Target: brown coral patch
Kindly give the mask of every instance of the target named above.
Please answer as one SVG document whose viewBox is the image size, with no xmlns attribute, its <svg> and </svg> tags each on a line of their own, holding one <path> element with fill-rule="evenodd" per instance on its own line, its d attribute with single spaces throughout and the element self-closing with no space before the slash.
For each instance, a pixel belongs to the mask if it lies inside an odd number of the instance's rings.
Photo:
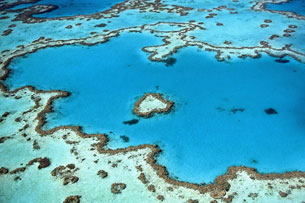
<svg viewBox="0 0 305 203">
<path fill-rule="evenodd" d="M 105 178 L 109 175 L 108 174 L 107 172 L 103 170 L 99 170 L 97 174 L 99 176 L 104 179 Z"/>
<path fill-rule="evenodd" d="M 287 33 L 283 34 L 284 37 L 291 37 L 291 34 Z"/>
<path fill-rule="evenodd" d="M 13 30 L 11 29 L 6 29 L 8 30 L 4 30 L 2 34 L 2 36 L 6 36 L 12 33 Z"/>
<path fill-rule="evenodd" d="M 45 168 L 51 165 L 51 163 L 48 157 L 47 159 L 46 157 L 44 158 L 37 158 L 30 161 L 27 165 L 28 166 L 33 165 L 33 164 L 38 162 L 39 163 L 38 168 L 39 169 Z"/>
<path fill-rule="evenodd" d="M 262 28 L 266 28 L 270 26 L 267 24 L 261 24 L 260 27 Z"/>
<path fill-rule="evenodd" d="M 249 192 L 248 197 L 254 198 L 257 198 L 258 197 L 258 193 L 250 193 Z"/>
<path fill-rule="evenodd" d="M 63 181 L 63 185 L 66 185 L 70 183 L 74 184 L 74 183 L 78 182 L 79 178 L 76 176 L 67 176 L 65 177 L 64 177 Z"/>
<path fill-rule="evenodd" d="M 11 28 L 16 27 L 16 24 L 12 24 L 7 27 Z"/>
<path fill-rule="evenodd" d="M 63 183 L 63 185 L 66 185 L 70 183 L 74 184 L 74 183 L 78 182 L 79 178 L 73 174 L 79 169 L 74 167 L 76 166 L 73 164 L 69 164 L 66 166 L 59 166 L 54 169 L 51 171 L 51 175 L 56 177 L 62 179 Z"/>
<path fill-rule="evenodd" d="M 272 35 L 268 38 L 271 40 L 276 39 L 274 38 L 279 38 L 279 35 L 273 34 L 275 35 Z"/>
<path fill-rule="evenodd" d="M 285 192 L 279 191 L 279 195 L 282 197 L 287 197 L 289 195 Z"/>
<path fill-rule="evenodd" d="M 63 202 L 64 203 L 80 203 L 80 200 L 81 196 L 77 195 L 73 196 L 70 196 L 66 198 Z"/>
<path fill-rule="evenodd" d="M 163 197 L 165 196 L 159 195 L 157 197 L 158 200 L 163 201 L 164 201 L 165 198 Z"/>
<path fill-rule="evenodd" d="M 222 201 L 223 201 L 227 203 L 228 203 L 232 202 L 233 198 L 232 194 L 231 196 L 230 194 L 229 196 L 225 198 L 223 196 Z"/>
<path fill-rule="evenodd" d="M 8 174 L 9 170 L 7 168 L 1 167 L 0 170 L 0 175 L 7 174 Z"/>
<path fill-rule="evenodd" d="M 36 140 L 34 140 L 33 145 L 33 149 L 35 150 L 39 150 L 40 148 L 39 144 L 38 143 Z"/>
<path fill-rule="evenodd" d="M 126 190 L 126 184 L 122 183 L 113 183 L 111 186 L 111 192 L 114 194 L 120 194 L 125 188 Z"/>
<path fill-rule="evenodd" d="M 8 16 L 2 16 L 1 15 L 0 20 L 8 19 L 10 17 Z"/>
<path fill-rule="evenodd" d="M 298 27 L 295 25 L 289 25 L 288 27 L 292 29 L 294 29 Z"/>
<path fill-rule="evenodd" d="M 7 137 L 1 137 L 0 140 L 0 144 L 4 143 L 5 141 L 11 138 L 12 137 L 5 136 Z"/>
<path fill-rule="evenodd" d="M 291 29 L 285 29 L 284 32 L 287 33 L 292 33 L 296 31 L 292 29 Z"/>
<path fill-rule="evenodd" d="M 21 168 L 17 168 L 11 171 L 10 170 L 10 174 L 16 174 L 22 172 L 24 172 L 26 169 L 26 167 L 19 167 Z"/>
<path fill-rule="evenodd" d="M 102 24 L 95 25 L 94 27 L 105 27 L 107 25 L 104 23 L 100 23 Z"/>
<path fill-rule="evenodd" d="M 7 112 L 3 113 L 2 117 L 6 118 L 10 113 L 11 112 Z"/>
<path fill-rule="evenodd" d="M 220 199 L 226 195 L 226 191 L 222 190 L 223 191 L 216 191 L 218 190 L 210 192 L 210 196 L 215 199 Z"/>
<path fill-rule="evenodd" d="M 147 187 L 149 191 L 153 192 L 157 191 L 156 190 L 154 185 L 150 185 Z"/>
<path fill-rule="evenodd" d="M 190 199 L 189 198 L 188 203 L 198 203 L 200 201 L 196 200 Z"/>
<path fill-rule="evenodd" d="M 140 173 L 139 177 L 138 178 L 143 184 L 147 184 L 149 182 L 146 177 L 144 173 Z"/>
</svg>

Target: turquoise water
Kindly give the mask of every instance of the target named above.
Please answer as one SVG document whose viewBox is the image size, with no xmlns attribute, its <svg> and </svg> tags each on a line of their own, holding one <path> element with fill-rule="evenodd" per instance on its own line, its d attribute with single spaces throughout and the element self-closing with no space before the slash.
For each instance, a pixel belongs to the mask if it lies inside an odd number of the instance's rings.
<svg viewBox="0 0 305 203">
<path fill-rule="evenodd" d="M 267 4 L 267 8 L 273 10 L 284 11 L 288 11 L 293 12 L 300 15 L 305 15 L 305 1 L 303 0 L 290 0 L 289 2 L 285 3 L 277 4 L 273 4 L 271 3 Z"/>
<path fill-rule="evenodd" d="M 50 12 L 39 14 L 33 16 L 42 17 L 48 17 L 46 18 L 59 17 L 66 16 L 83 15 L 90 14 L 103 11 L 118 3 L 123 2 L 123 0 L 42 0 L 38 2 L 33 4 L 22 4 L 13 8 L 13 9 L 17 9 L 29 7 L 35 5 L 57 5 L 58 7 L 59 8 Z"/>
<path fill-rule="evenodd" d="M 81 125 L 87 133 L 101 132 L 109 134 L 111 148 L 143 144 L 158 144 L 164 152 L 158 157 L 158 162 L 166 166 L 172 177 L 187 181 L 199 183 L 213 181 L 215 177 L 222 174 L 232 165 L 244 165 L 257 168 L 261 172 L 281 172 L 295 170 L 305 170 L 305 115 L 305 65 L 291 59 L 289 63 L 277 63 L 274 58 L 264 55 L 259 59 L 235 59 L 228 62 L 217 62 L 213 53 L 199 51 L 195 48 L 184 48 L 172 56 L 177 59 L 175 65 L 166 67 L 164 63 L 152 62 L 148 60 L 148 54 L 141 51 L 142 47 L 161 43 L 161 39 L 141 34 L 124 34 L 106 43 L 89 47 L 80 45 L 44 49 L 32 54 L 13 60 L 10 66 L 13 72 L 5 83 L 12 89 L 26 85 L 31 85 L 44 90 L 58 89 L 71 91 L 71 97 L 58 100 L 55 104 L 55 113 L 49 114 L 46 129 L 61 125 Z M 174 111 L 167 115 L 159 115 L 149 119 L 138 118 L 132 114 L 133 104 L 146 92 L 157 92 L 162 93 L 175 103 Z M 270 108 L 275 109 L 279 114 L 267 115 L 264 110 Z M 140 119 L 137 124 L 127 125 L 122 122 L 133 119 Z M 127 135 L 130 141 L 119 138 Z M 238 112 L 233 109 L 244 109 Z"/>
</svg>

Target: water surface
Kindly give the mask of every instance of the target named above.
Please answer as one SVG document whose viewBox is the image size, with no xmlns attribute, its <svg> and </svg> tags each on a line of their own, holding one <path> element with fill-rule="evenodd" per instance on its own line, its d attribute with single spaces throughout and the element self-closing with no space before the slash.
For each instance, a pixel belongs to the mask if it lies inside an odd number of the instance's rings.
<svg viewBox="0 0 305 203">
<path fill-rule="evenodd" d="M 26 85 L 31 85 L 44 90 L 60 89 L 72 92 L 71 97 L 58 100 L 55 104 L 55 113 L 48 115 L 48 124 L 44 127 L 49 128 L 61 125 L 82 125 L 86 133 L 108 133 L 111 140 L 109 146 L 113 148 L 144 144 L 157 144 L 164 150 L 157 160 L 167 167 L 172 177 L 176 177 L 182 180 L 199 183 L 213 181 L 215 177 L 224 173 L 230 165 L 244 165 L 257 168 L 261 172 L 282 172 L 296 170 L 305 170 L 305 82 L 305 65 L 288 58 L 289 63 L 277 63 L 274 58 L 264 55 L 259 59 L 234 59 L 229 62 L 217 62 L 213 53 L 199 51 L 195 48 L 185 48 L 173 55 L 177 60 L 173 66 L 166 67 L 164 63 L 152 62 L 148 60 L 148 54 L 141 51 L 142 47 L 161 43 L 161 39 L 141 34 L 123 34 L 107 43 L 89 47 L 80 45 L 49 48 L 13 60 L 10 66 L 13 72 L 5 83 L 12 89 Z M 133 104 L 146 92 L 155 92 L 162 93 L 169 99 L 176 103 L 172 114 L 155 116 L 149 119 L 138 118 L 132 114 Z M 122 122 L 133 119 L 140 119 L 137 124 L 127 125 Z M 279 114 L 267 115 L 264 110 L 274 108 Z M 119 138 L 126 135 L 129 140 Z"/>
</svg>

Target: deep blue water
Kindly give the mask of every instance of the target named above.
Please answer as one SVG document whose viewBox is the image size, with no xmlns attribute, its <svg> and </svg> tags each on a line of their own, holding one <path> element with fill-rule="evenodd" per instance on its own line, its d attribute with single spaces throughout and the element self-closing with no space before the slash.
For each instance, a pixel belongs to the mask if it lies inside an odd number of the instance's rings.
<svg viewBox="0 0 305 203">
<path fill-rule="evenodd" d="M 278 4 L 274 4 L 270 3 L 266 5 L 268 9 L 282 11 L 288 11 L 293 12 L 300 15 L 305 15 L 305 1 L 303 0 L 290 0 L 289 2 L 285 3 Z"/>
<path fill-rule="evenodd" d="M 195 48 L 185 48 L 173 55 L 178 61 L 172 66 L 167 67 L 162 63 L 152 62 L 147 59 L 148 54 L 141 51 L 141 47 L 161 43 L 162 40 L 140 34 L 124 34 L 106 43 L 89 47 L 80 45 L 44 49 L 30 55 L 13 60 L 10 66 L 13 72 L 6 82 L 11 89 L 26 85 L 32 85 L 43 90 L 60 89 L 72 92 L 71 97 L 58 100 L 55 104 L 55 113 L 48 116 L 47 128 L 70 124 L 83 126 L 87 133 L 100 132 L 109 134 L 111 147 L 122 147 L 143 144 L 158 144 L 164 151 L 157 160 L 169 169 L 170 174 L 182 180 L 200 183 L 213 181 L 215 177 L 222 174 L 232 165 L 244 165 L 257 168 L 260 172 L 281 172 L 295 170 L 305 170 L 305 65 L 288 58 L 291 62 L 283 64 L 275 62 L 273 58 L 265 55 L 259 59 L 235 59 L 228 63 L 216 61 L 213 53 L 199 51 Z M 139 123 L 132 125 L 126 125 L 121 122 L 136 118 L 132 113 L 133 104 L 146 92 L 160 92 L 176 103 L 174 111 L 167 115 L 160 115 L 147 119 L 140 118 Z M 279 114 L 268 115 L 263 111 L 270 107 L 275 109 Z M 121 134 L 129 137 L 129 142 L 124 142 L 120 138 Z M 234 113 L 232 109 L 245 109 Z"/>
<path fill-rule="evenodd" d="M 33 16 L 41 17 L 45 17 L 49 18 L 56 17 L 68 16 L 81 15 L 91 14 L 105 10 L 116 4 L 125 1 L 123 0 L 42 0 L 38 2 L 33 4 L 22 4 L 13 8 L 13 9 L 17 9 L 29 7 L 35 5 L 57 5 L 58 9 L 51 11 L 51 12 L 39 14 Z"/>
</svg>

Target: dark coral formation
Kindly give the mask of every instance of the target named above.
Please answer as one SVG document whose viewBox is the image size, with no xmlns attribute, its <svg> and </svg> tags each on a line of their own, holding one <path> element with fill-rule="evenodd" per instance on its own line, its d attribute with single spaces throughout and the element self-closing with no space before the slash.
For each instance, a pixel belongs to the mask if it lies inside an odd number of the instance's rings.
<svg viewBox="0 0 305 203">
<path fill-rule="evenodd" d="M 15 122 L 21 122 L 21 118 L 19 117 L 18 116 L 15 120 Z"/>
<path fill-rule="evenodd" d="M 226 191 L 222 190 L 215 190 L 210 192 L 210 196 L 214 198 L 215 199 L 220 199 L 226 195 Z"/>
<path fill-rule="evenodd" d="M 276 38 L 279 38 L 279 35 L 274 34 L 270 36 L 269 39 L 272 40 Z"/>
<path fill-rule="evenodd" d="M 140 173 L 139 177 L 138 178 L 143 184 L 147 184 L 149 182 L 146 177 L 144 173 Z"/>
<path fill-rule="evenodd" d="M 223 201 L 227 203 L 233 202 L 232 201 L 234 197 L 233 195 L 228 195 L 228 197 L 224 198 L 223 196 L 222 201 Z"/>
<path fill-rule="evenodd" d="M 262 28 L 266 28 L 270 26 L 267 24 L 261 24 L 260 27 Z"/>
<path fill-rule="evenodd" d="M 33 164 L 38 162 L 39 163 L 38 168 L 39 169 L 45 168 L 51 165 L 51 163 L 48 157 L 47 159 L 46 157 L 44 158 L 37 158 L 32 160 L 27 164 L 29 165 L 33 165 Z"/>
<path fill-rule="evenodd" d="M 2 36 L 6 36 L 12 33 L 13 30 L 11 29 L 6 29 L 8 30 L 4 30 L 2 34 Z"/>
<path fill-rule="evenodd" d="M 40 148 L 39 144 L 38 143 L 36 140 L 34 140 L 33 145 L 33 149 L 35 150 L 39 150 Z"/>
<path fill-rule="evenodd" d="M 285 192 L 279 191 L 279 195 L 282 197 L 287 197 L 289 195 Z"/>
<path fill-rule="evenodd" d="M 215 13 L 209 13 L 208 16 L 204 17 L 207 18 L 213 18 L 218 15 Z"/>
<path fill-rule="evenodd" d="M 17 168 L 11 171 L 10 170 L 10 174 L 15 174 L 23 172 L 26 170 L 26 167 L 19 167 L 21 168 Z"/>
<path fill-rule="evenodd" d="M 284 32 L 287 33 L 292 33 L 296 31 L 292 29 L 291 29 L 285 29 Z"/>
<path fill-rule="evenodd" d="M 99 170 L 97 174 L 99 176 L 104 179 L 105 178 L 109 175 L 108 174 L 107 172 L 103 170 Z"/>
<path fill-rule="evenodd" d="M 290 61 L 286 59 L 280 58 L 279 59 L 275 59 L 275 62 L 280 63 L 289 63 Z"/>
<path fill-rule="evenodd" d="M 7 174 L 8 174 L 9 170 L 7 168 L 1 167 L 0 170 L 0 175 Z"/>
<path fill-rule="evenodd" d="M 232 43 L 231 41 L 225 41 L 224 44 L 229 45 L 233 44 Z"/>
<path fill-rule="evenodd" d="M 147 187 L 149 191 L 153 192 L 157 191 L 156 190 L 154 185 L 150 185 Z"/>
<path fill-rule="evenodd" d="M 294 29 L 298 27 L 295 25 L 289 25 L 288 27 L 292 29 Z"/>
<path fill-rule="evenodd" d="M 11 112 L 7 112 L 3 113 L 2 117 L 6 118 L 10 113 Z"/>
<path fill-rule="evenodd" d="M 291 34 L 286 33 L 282 35 L 285 37 L 291 37 Z"/>
<path fill-rule="evenodd" d="M 74 184 L 74 183 L 78 182 L 79 178 L 76 176 L 67 176 L 65 177 L 64 177 L 63 181 L 63 185 L 66 185 L 70 183 Z"/>
<path fill-rule="evenodd" d="M 77 167 L 76 169 L 74 164 L 69 164 L 65 166 L 59 166 L 54 169 L 51 171 L 51 175 L 54 176 L 63 180 L 63 185 L 66 185 L 70 183 L 74 184 L 74 183 L 78 182 L 79 178 L 73 174 L 78 170 Z"/>
<path fill-rule="evenodd" d="M 189 199 L 188 202 L 189 203 L 199 203 L 198 200 Z"/>
<path fill-rule="evenodd" d="M 95 25 L 94 27 L 105 27 L 107 25 L 104 23 L 100 23 L 102 24 Z"/>
<path fill-rule="evenodd" d="M 10 174 L 15 174 L 23 172 L 25 172 L 27 168 L 35 163 L 39 163 L 38 167 L 36 168 L 40 169 L 45 168 L 49 166 L 50 166 L 51 163 L 49 159 L 45 157 L 46 158 L 36 158 L 30 161 L 25 165 L 27 166 L 17 168 L 10 171 Z"/>
<path fill-rule="evenodd" d="M 12 137 L 5 136 L 7 137 L 1 137 L 0 140 L 0 144 L 4 143 L 5 141 L 11 138 Z M 1 120 L 1 119 L 0 118 L 0 120 Z"/>
<path fill-rule="evenodd" d="M 234 114 L 238 112 L 243 112 L 246 110 L 242 108 L 233 108 L 229 111 L 232 112 Z"/>
<path fill-rule="evenodd" d="M 63 202 L 64 203 L 80 203 L 80 200 L 81 196 L 77 195 L 73 195 L 75 196 L 70 196 L 66 198 Z"/>
<path fill-rule="evenodd" d="M 4 20 L 9 18 L 9 16 L 2 16 L 1 15 L 0 20 Z"/>
<path fill-rule="evenodd" d="M 126 190 L 126 184 L 122 183 L 113 183 L 111 186 L 111 192 L 114 194 L 120 194 L 125 188 Z"/>
<path fill-rule="evenodd" d="M 75 164 L 67 164 L 66 167 L 70 169 L 75 169 Z"/>
<path fill-rule="evenodd" d="M 126 143 L 130 141 L 128 140 L 130 140 L 128 136 L 124 135 L 121 135 L 120 137 L 123 141 L 124 142 Z"/>
<path fill-rule="evenodd" d="M 158 200 L 163 201 L 164 201 L 165 198 L 163 197 L 165 196 L 159 195 L 157 197 Z"/>
<path fill-rule="evenodd" d="M 177 59 L 172 57 L 170 57 L 165 60 L 164 61 L 166 66 L 172 66 L 176 63 Z"/>
<path fill-rule="evenodd" d="M 123 124 L 133 125 L 138 123 L 140 121 L 137 119 L 130 119 L 132 120 L 124 121 Z"/>
</svg>

